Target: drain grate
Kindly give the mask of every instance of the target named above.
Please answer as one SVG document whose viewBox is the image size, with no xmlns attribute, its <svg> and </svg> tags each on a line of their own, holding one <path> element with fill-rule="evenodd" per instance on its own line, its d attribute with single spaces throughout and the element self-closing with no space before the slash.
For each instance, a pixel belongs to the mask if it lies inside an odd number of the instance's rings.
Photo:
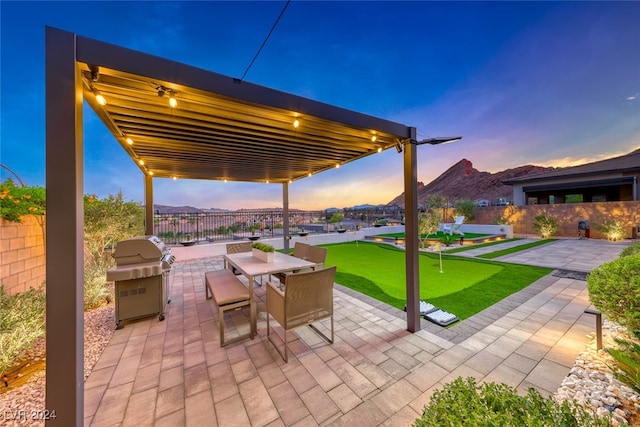
<svg viewBox="0 0 640 427">
<path fill-rule="evenodd" d="M 557 270 L 552 273 L 552 276 L 556 277 L 567 278 L 571 279 L 578 280 L 586 281 L 588 274 L 587 272 L 576 271 L 570 270 Z"/>
</svg>

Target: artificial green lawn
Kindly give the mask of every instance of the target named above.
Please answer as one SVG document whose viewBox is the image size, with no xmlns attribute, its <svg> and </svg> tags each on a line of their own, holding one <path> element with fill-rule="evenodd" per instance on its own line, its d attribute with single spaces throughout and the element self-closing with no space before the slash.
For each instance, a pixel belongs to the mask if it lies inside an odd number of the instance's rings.
<svg viewBox="0 0 640 427">
<path fill-rule="evenodd" d="M 438 253 L 421 253 L 419 257 L 420 273 L 420 299 L 425 300 L 437 307 L 454 314 L 462 320 L 471 316 L 494 304 L 507 296 L 524 288 L 533 282 L 550 273 L 552 269 L 443 255 L 443 273 L 440 273 Z M 406 299 L 405 252 L 390 245 L 365 242 L 361 241 L 327 245 L 321 245 L 328 248 L 325 266 L 337 265 L 335 282 L 404 310 Z"/>
</svg>

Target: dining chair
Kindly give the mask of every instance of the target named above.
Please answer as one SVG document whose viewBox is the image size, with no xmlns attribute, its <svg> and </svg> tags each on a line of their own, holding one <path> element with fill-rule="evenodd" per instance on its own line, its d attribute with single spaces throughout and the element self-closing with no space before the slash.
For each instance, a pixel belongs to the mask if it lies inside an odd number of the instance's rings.
<svg viewBox="0 0 640 427">
<path fill-rule="evenodd" d="M 296 328 L 307 325 L 324 340 L 330 344 L 334 342 L 333 290 L 336 267 L 332 266 L 324 269 L 287 275 L 285 281 L 285 286 L 283 290 L 271 282 L 267 282 L 266 291 L 267 326 L 267 337 L 284 361 L 288 363 L 288 332 Z M 273 340 L 271 330 L 270 321 L 271 316 L 275 319 L 283 329 L 284 353 Z M 321 332 L 313 323 L 327 318 L 331 318 L 330 327 L 330 337 Z"/>
</svg>

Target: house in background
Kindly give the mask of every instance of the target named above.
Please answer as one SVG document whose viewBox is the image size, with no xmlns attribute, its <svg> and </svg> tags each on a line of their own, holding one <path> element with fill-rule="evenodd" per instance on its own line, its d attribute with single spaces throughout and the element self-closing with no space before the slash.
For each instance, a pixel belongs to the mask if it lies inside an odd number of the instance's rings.
<svg viewBox="0 0 640 427">
<path fill-rule="evenodd" d="M 640 148 L 626 155 L 573 167 L 563 168 L 547 172 L 501 181 L 506 185 L 513 185 L 513 204 L 518 206 L 542 204 L 552 204 L 623 201 L 640 201 L 640 192 L 638 185 L 640 174 Z"/>
</svg>

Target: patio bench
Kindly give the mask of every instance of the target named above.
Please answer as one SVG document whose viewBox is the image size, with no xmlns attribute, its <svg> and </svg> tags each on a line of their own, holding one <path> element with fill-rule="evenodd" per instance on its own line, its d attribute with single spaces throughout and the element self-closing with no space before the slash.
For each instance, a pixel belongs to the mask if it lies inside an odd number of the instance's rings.
<svg viewBox="0 0 640 427">
<path fill-rule="evenodd" d="M 249 290 L 239 278 L 230 270 L 226 269 L 210 271 L 205 273 L 205 288 L 206 300 L 213 299 L 218 309 L 219 316 L 220 346 L 222 347 L 248 337 L 253 338 L 251 330 L 246 334 L 241 335 L 225 342 L 224 325 L 224 313 L 231 310 L 235 310 L 244 307 L 250 307 L 251 303 Z"/>
</svg>

